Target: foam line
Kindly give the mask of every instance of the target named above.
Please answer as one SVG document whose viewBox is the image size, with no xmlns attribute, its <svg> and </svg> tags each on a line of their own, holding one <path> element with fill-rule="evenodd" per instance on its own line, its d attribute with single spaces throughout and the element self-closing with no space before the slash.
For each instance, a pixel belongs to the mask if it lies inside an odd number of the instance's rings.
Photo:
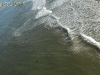
<svg viewBox="0 0 100 75">
<path fill-rule="evenodd" d="M 35 18 L 36 19 L 37 19 L 44 16 L 49 14 L 53 12 L 51 11 L 46 9 L 46 7 L 43 7 L 37 14 Z"/>
<path fill-rule="evenodd" d="M 58 27 L 62 28 L 65 33 L 67 32 L 68 37 L 72 40 L 73 36 L 72 37 L 71 32 L 70 28 L 69 28 L 66 26 L 62 25 L 59 21 L 60 18 L 52 14 L 49 14 L 50 17 L 56 20 L 56 22 L 58 25 Z"/>
<path fill-rule="evenodd" d="M 99 49 L 100 49 L 100 42 L 98 42 L 91 37 L 86 35 L 82 33 L 80 34 L 82 39 L 88 43 L 91 44 Z"/>
<path fill-rule="evenodd" d="M 56 19 L 57 22 L 59 26 L 60 26 L 68 31 L 68 33 L 70 33 L 70 29 L 66 26 L 62 25 L 59 21 L 60 18 L 52 14 L 48 15 L 50 16 L 55 19 Z"/>
</svg>

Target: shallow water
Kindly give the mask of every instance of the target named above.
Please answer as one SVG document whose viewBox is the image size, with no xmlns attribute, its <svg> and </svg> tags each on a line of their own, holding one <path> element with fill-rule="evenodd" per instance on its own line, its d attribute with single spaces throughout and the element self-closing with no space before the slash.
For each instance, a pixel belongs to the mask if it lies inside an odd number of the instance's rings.
<svg viewBox="0 0 100 75">
<path fill-rule="evenodd" d="M 0 17 L 6 16 L 8 17 L 3 18 L 1 22 L 0 23 L 0 33 L 0 58 L 0 75 L 52 75 L 50 74 L 55 75 L 99 75 L 100 71 L 100 63 L 99 50 L 91 45 L 82 40 L 81 36 L 73 35 L 72 34 L 73 38 L 70 38 L 70 36 L 66 30 L 60 27 L 56 27 L 56 23 L 54 18 L 46 16 L 43 17 L 35 20 L 35 15 L 37 14 L 38 10 L 30 10 L 32 9 L 32 2 L 30 1 L 24 5 L 20 7 L 14 7 L 10 8 L 10 7 L 0 9 L 0 13 L 1 13 Z M 53 9 L 53 13 L 57 14 L 59 16 L 63 16 L 56 13 L 59 9 L 59 5 L 57 8 Z M 8 11 L 9 16 L 5 13 L 2 13 L 2 12 L 6 10 Z M 47 2 L 47 9 L 49 6 L 49 1 L 45 1 Z M 14 10 L 12 15 L 11 16 L 11 11 Z M 50 0 L 51 4 L 54 0 Z M 61 7 L 64 7 L 62 4 Z M 6 19 L 8 19 L 9 18 L 8 22 Z M 42 6 L 42 2 L 40 5 Z M 67 3 L 63 4 L 66 5 L 66 4 Z M 37 9 L 35 8 L 33 8 L 33 9 Z M 7 9 L 11 9 L 9 10 L 7 10 Z M 67 15 L 64 13 L 63 13 L 63 14 Z M 3 23 L 4 25 L 4 26 L 2 25 Z M 56 0 L 54 3 L 55 4 Z M 19 9 L 21 10 L 16 10 Z"/>
<path fill-rule="evenodd" d="M 96 49 L 92 47 L 84 42 L 82 43 L 85 43 L 85 47 L 86 47 L 90 46 L 90 48 L 84 49 L 81 51 L 80 49 L 80 52 L 75 52 L 75 50 L 71 50 L 74 48 L 71 48 L 71 43 L 66 43 L 66 45 L 64 45 L 64 41 L 62 38 L 66 37 L 61 35 L 65 33 L 64 32 L 55 28 L 54 29 L 50 29 L 48 30 L 42 26 L 39 26 L 30 31 L 27 33 L 24 33 L 21 35 L 22 37 L 17 37 L 17 41 L 21 40 L 21 38 L 22 38 L 25 43 L 15 44 L 11 42 L 15 40 L 14 39 L 9 41 L 10 43 L 11 44 L 3 48 L 3 54 L 1 59 L 0 57 L 0 74 L 5 75 L 12 75 L 10 74 L 19 75 L 34 75 L 32 74 L 39 75 L 39 74 L 44 75 L 50 74 L 57 75 L 67 75 L 65 74 L 74 75 L 99 75 L 100 71 L 99 72 L 100 66 L 100 60 L 98 55 L 95 50 L 97 50 Z"/>
</svg>

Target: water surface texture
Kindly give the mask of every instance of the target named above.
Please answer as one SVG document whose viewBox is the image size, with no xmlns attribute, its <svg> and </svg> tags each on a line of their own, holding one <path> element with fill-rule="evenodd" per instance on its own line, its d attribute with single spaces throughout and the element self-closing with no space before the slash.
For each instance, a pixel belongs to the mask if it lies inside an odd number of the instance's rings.
<svg viewBox="0 0 100 75">
<path fill-rule="evenodd" d="M 100 56 L 99 58 L 100 48 L 100 18 L 100 5 L 99 0 L 69 0 L 8 0 L 1 0 L 0 2 L 4 3 L 7 2 L 14 2 L 18 1 L 20 2 L 24 1 L 26 3 L 23 5 L 15 5 L 17 6 L 3 5 L 0 9 L 0 75 L 52 75 L 99 75 L 100 73 Z"/>
</svg>

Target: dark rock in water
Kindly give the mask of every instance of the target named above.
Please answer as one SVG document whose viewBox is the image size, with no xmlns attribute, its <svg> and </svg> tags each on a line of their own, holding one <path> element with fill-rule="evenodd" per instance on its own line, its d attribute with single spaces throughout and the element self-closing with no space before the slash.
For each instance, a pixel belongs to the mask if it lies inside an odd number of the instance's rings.
<svg viewBox="0 0 100 75">
<path fill-rule="evenodd" d="M 35 51 L 33 48 L 32 52 Z"/>
<path fill-rule="evenodd" d="M 37 60 L 38 63 L 40 60 Z"/>
</svg>

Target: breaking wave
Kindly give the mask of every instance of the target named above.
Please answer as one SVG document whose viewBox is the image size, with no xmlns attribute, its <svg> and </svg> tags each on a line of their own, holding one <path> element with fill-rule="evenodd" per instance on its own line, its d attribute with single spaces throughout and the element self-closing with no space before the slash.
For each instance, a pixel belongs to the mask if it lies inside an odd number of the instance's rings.
<svg viewBox="0 0 100 75">
<path fill-rule="evenodd" d="M 17 10 L 17 15 L 15 19 L 13 18 L 12 22 L 7 29 L 13 37 L 20 36 L 21 36 L 22 33 L 26 31 L 31 30 L 35 27 L 42 24 L 47 25 L 48 25 L 53 28 L 58 27 L 64 28 L 64 30 L 66 30 L 71 38 L 71 41 L 74 41 L 73 37 L 74 38 L 78 37 L 76 36 L 81 36 L 82 39 L 91 44 L 95 46 L 100 49 L 100 27 L 100 5 L 97 1 L 91 0 L 29 0 L 25 1 L 25 3 L 26 4 L 21 7 L 20 8 L 21 12 L 18 12 Z M 3 32 L 5 33 L 8 31 Z M 14 23 L 16 22 L 17 24 Z"/>
</svg>

